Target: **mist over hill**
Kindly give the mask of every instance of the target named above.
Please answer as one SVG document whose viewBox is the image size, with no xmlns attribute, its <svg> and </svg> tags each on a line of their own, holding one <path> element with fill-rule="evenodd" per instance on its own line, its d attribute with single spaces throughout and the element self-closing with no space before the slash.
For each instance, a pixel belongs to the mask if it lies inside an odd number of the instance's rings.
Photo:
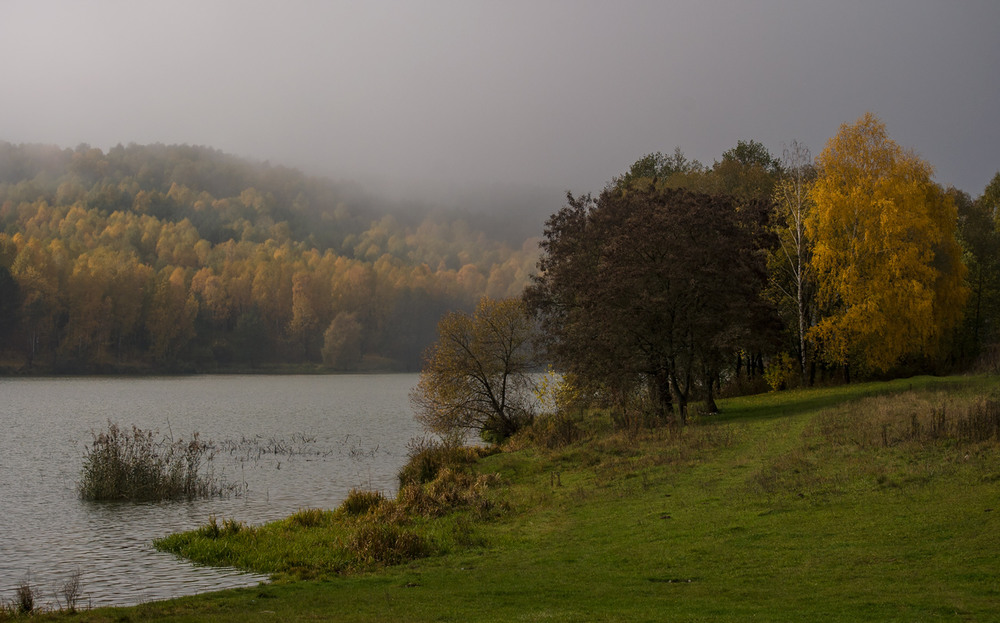
<svg viewBox="0 0 1000 623">
<path fill-rule="evenodd" d="M 0 311 L 3 321 L 0 348 L 6 369 L 72 371 L 147 369 L 209 370 L 234 366 L 325 363 L 335 369 L 417 369 L 422 351 L 433 339 L 437 319 L 448 310 L 469 308 L 482 296 L 518 296 L 533 269 L 542 221 L 559 206 L 555 195 L 538 191 L 466 191 L 437 202 L 425 193 L 384 198 L 356 183 L 306 175 L 297 169 L 239 158 L 205 146 L 121 144 L 105 151 L 82 144 L 73 150 L 44 145 L 0 143 Z"/>
</svg>

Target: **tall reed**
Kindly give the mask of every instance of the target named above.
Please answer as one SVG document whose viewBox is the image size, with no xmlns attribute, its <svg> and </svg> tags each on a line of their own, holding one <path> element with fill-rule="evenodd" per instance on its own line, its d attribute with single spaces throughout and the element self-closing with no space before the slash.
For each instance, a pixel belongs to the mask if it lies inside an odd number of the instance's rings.
<svg viewBox="0 0 1000 623">
<path fill-rule="evenodd" d="M 212 444 L 201 441 L 196 432 L 189 441 L 156 440 L 155 433 L 132 426 L 130 431 L 109 420 L 107 430 L 94 434 L 93 443 L 85 452 L 79 491 L 83 499 L 101 501 L 151 501 L 171 499 L 188 499 L 213 496 L 236 492 L 236 486 L 219 483 L 211 474 L 201 473 L 203 468 L 213 460 L 216 450 Z"/>
</svg>

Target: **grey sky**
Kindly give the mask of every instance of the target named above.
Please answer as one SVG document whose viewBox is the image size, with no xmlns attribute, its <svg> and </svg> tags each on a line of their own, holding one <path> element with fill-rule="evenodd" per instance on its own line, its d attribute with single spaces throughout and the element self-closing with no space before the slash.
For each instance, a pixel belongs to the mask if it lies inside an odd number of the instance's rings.
<svg viewBox="0 0 1000 623">
<path fill-rule="evenodd" d="M 6 0 L 0 10 L 0 140 L 108 147 L 120 142 L 198 144 L 338 178 L 426 190 L 525 186 L 592 192 L 645 153 L 682 147 L 686 155 L 709 164 L 740 139 L 756 139 L 779 155 L 783 144 L 797 138 L 818 154 L 839 126 L 871 110 L 886 123 L 893 140 L 918 152 L 936 168 L 936 180 L 978 195 L 1000 167 L 1000 3 L 995 0 L 760 2 L 750 0 L 654 2 L 493 2 L 117 1 L 55 2 Z"/>
</svg>

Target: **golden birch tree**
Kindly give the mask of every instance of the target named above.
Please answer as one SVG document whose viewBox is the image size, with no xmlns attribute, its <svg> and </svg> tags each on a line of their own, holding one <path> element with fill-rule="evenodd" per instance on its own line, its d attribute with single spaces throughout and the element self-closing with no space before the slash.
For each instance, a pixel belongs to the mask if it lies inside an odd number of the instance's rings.
<svg viewBox="0 0 1000 623">
<path fill-rule="evenodd" d="M 817 159 L 818 176 L 811 193 L 815 206 L 806 222 L 808 235 L 815 243 L 810 265 L 815 272 L 822 318 L 809 333 L 830 363 L 858 365 L 868 370 L 885 371 L 906 356 L 934 356 L 948 330 L 959 321 L 967 294 L 960 248 L 955 238 L 956 210 L 953 202 L 931 178 L 932 168 L 913 153 L 905 151 L 889 138 L 884 124 L 869 112 L 853 124 L 844 124 Z"/>
</svg>

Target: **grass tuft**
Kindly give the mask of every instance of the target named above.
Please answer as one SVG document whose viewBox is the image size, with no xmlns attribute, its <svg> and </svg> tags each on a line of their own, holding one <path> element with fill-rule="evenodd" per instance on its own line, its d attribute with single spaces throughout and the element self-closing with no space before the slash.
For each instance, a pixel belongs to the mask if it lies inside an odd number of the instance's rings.
<svg viewBox="0 0 1000 623">
<path fill-rule="evenodd" d="M 414 532 L 391 523 L 368 519 L 360 523 L 349 539 L 347 549 L 359 565 L 366 566 L 396 564 L 425 555 L 430 550 L 422 537 Z"/>
<path fill-rule="evenodd" d="M 334 514 L 330 511 L 319 509 L 301 509 L 297 512 L 289 517 L 289 521 L 298 526 L 305 528 L 311 528 L 327 526 L 333 521 Z"/>
<path fill-rule="evenodd" d="M 15 597 L 15 612 L 20 615 L 29 615 L 35 612 L 36 608 L 36 590 L 26 578 L 16 586 Z"/>
<path fill-rule="evenodd" d="M 243 522 L 228 518 L 224 519 L 220 526 L 215 515 L 210 515 L 208 523 L 197 530 L 198 534 L 203 537 L 214 540 L 233 536 L 245 532 L 251 532 L 254 530 Z"/>
<path fill-rule="evenodd" d="M 380 506 L 387 501 L 380 491 L 365 490 L 352 488 L 338 509 L 345 514 L 355 516 L 367 514 Z"/>
</svg>

